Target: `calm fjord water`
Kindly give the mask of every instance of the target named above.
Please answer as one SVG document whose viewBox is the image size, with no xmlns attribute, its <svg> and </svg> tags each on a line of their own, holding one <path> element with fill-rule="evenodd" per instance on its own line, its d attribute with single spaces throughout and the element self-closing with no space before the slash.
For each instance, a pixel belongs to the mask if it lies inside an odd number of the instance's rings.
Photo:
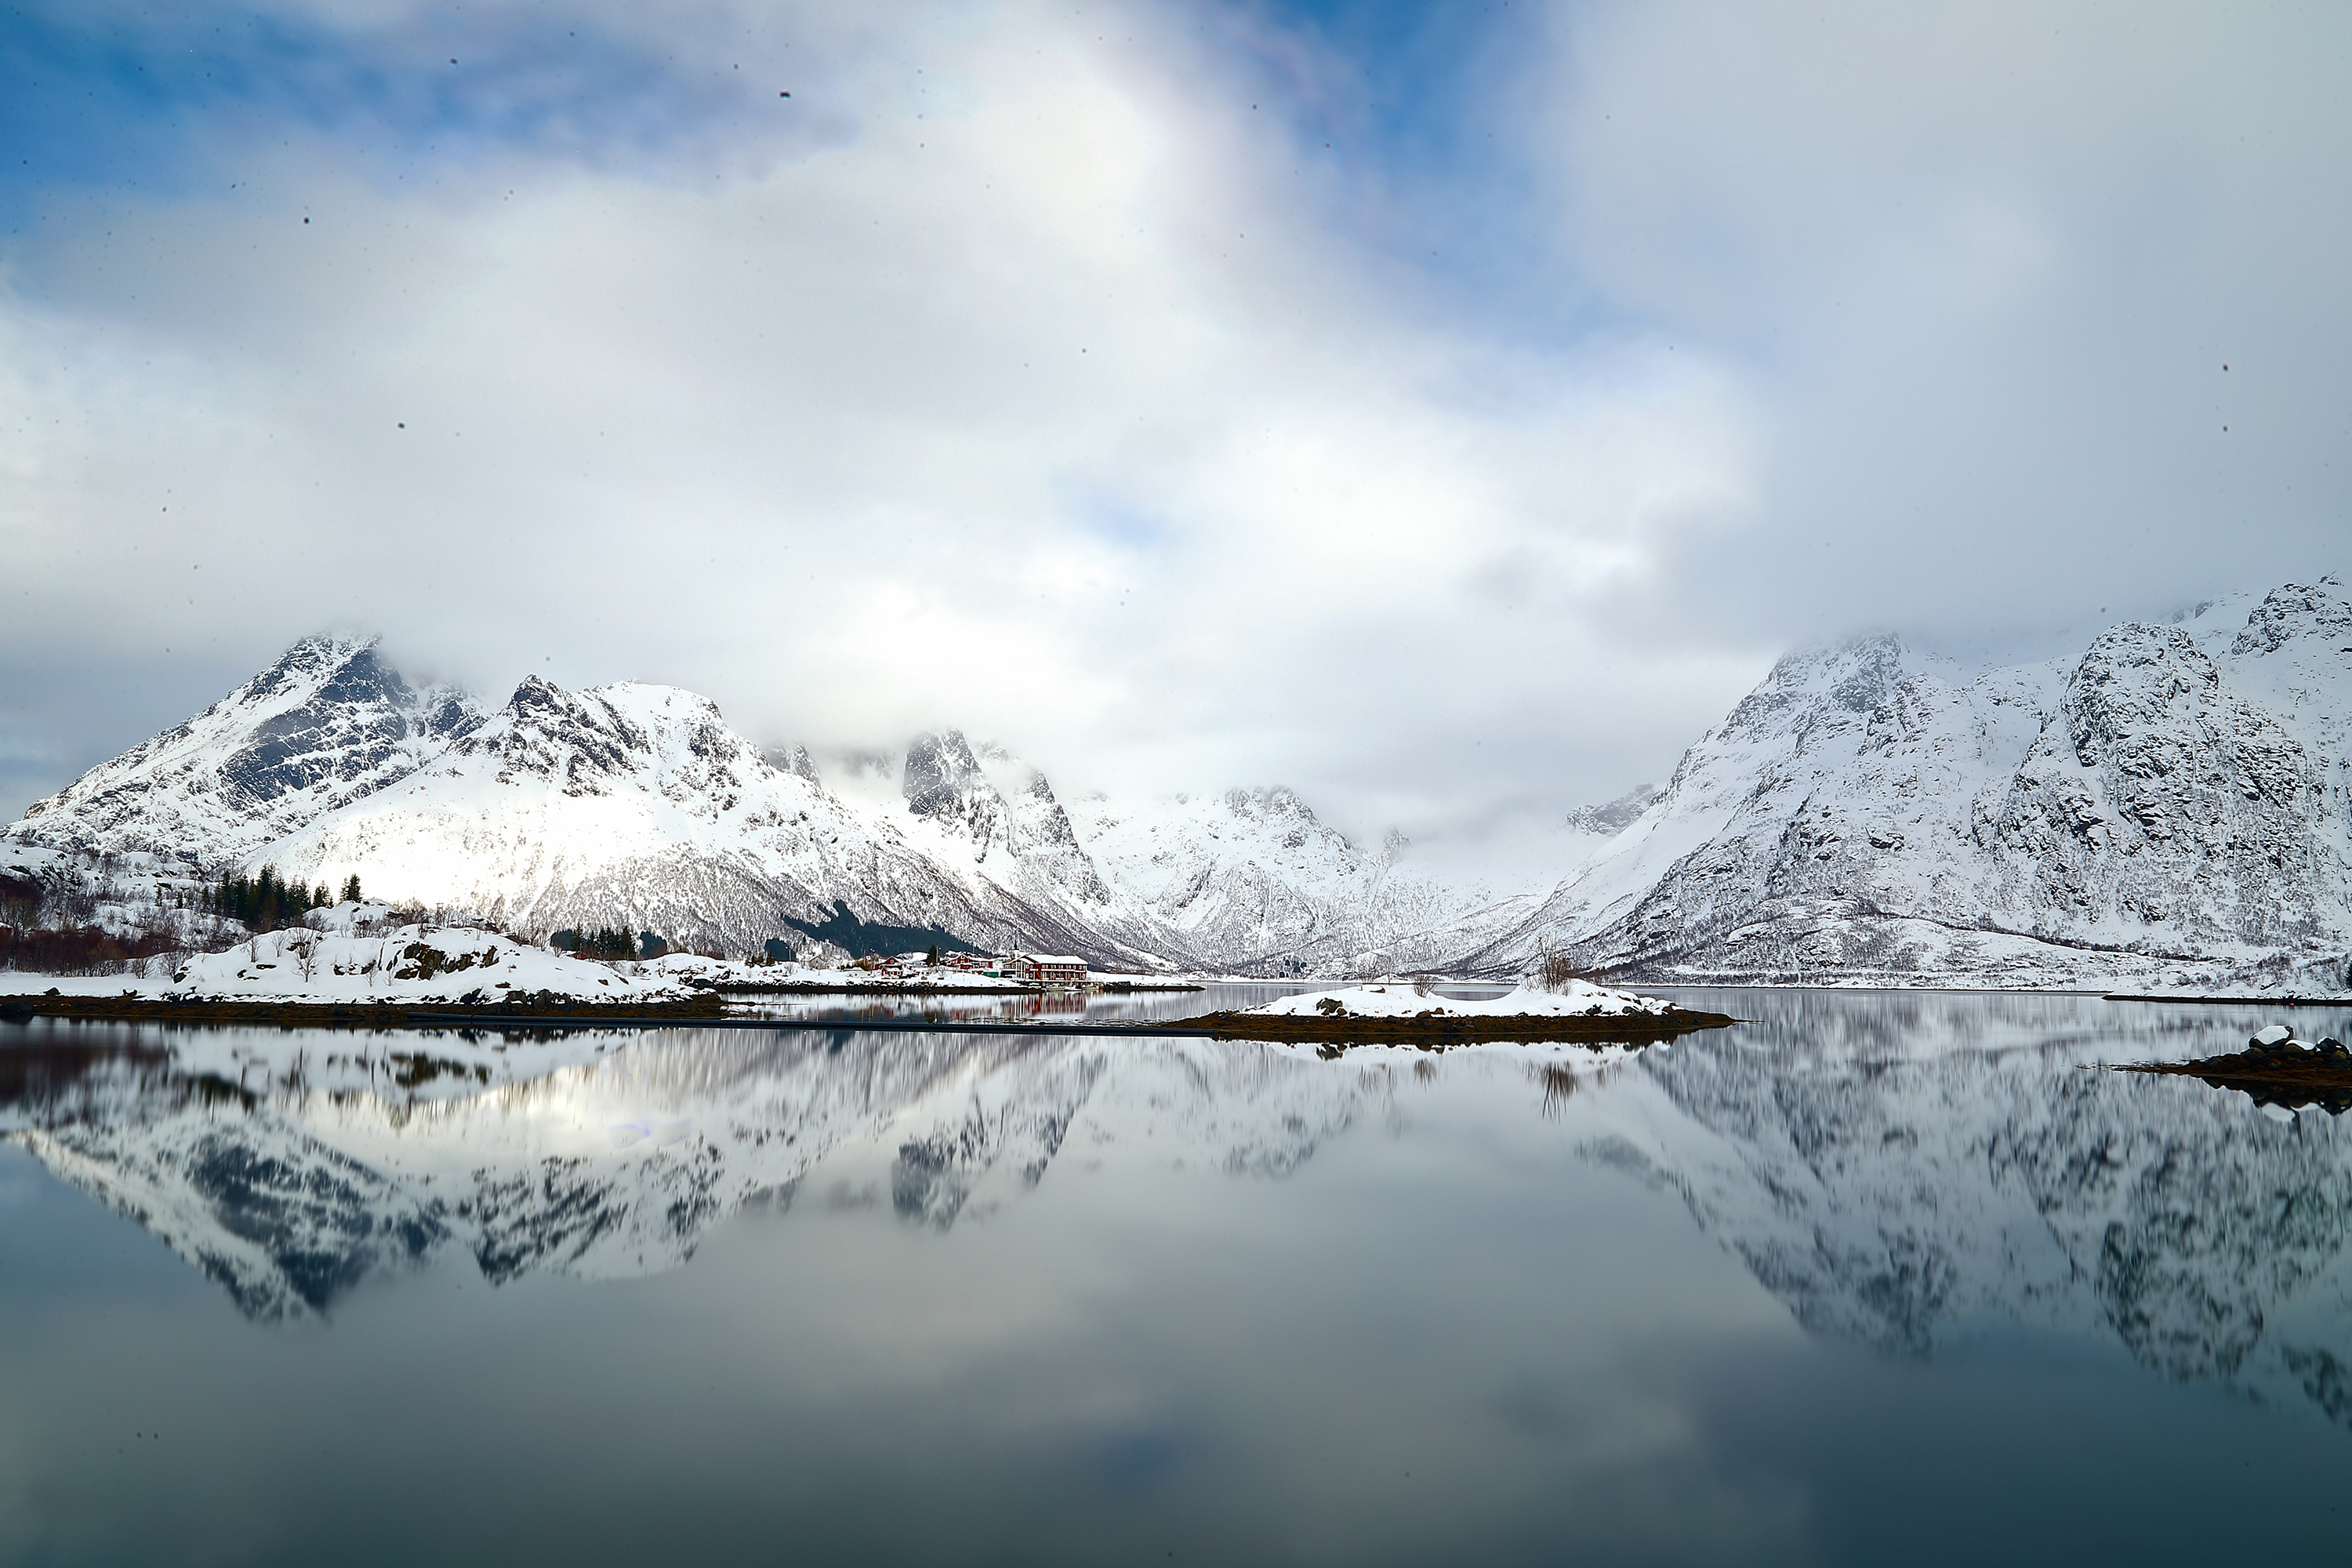
<svg viewBox="0 0 2352 1568">
<path fill-rule="evenodd" d="M 1756 1022 L 1595 1068 L 1475 1057 L 1323 1064 L 1219 1041 L 680 1031 L 509 1049 L 489 1079 L 432 1068 L 431 1037 L 0 1025 L 0 1561 L 56 1563 L 666 1562 L 1778 1563 L 2210 1561 L 2334 1548 L 2348 1524 L 2335 1496 L 2352 1449 L 2352 1127 L 2314 1111 L 2284 1121 L 2195 1080 L 2105 1073 L 2085 1064 L 2202 1055 L 2240 1046 L 2266 1013 L 2022 996 L 1745 992 L 1685 996 Z M 2306 1036 L 2352 1026 L 2340 1009 L 2293 1015 Z"/>
</svg>

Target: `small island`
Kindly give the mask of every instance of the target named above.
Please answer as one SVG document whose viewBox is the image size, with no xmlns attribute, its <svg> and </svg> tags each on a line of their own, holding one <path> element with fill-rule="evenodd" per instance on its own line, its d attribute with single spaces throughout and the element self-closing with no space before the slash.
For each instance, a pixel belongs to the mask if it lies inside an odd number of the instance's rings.
<svg viewBox="0 0 2352 1568">
<path fill-rule="evenodd" d="M 2179 1062 L 2126 1064 L 2117 1070 L 2159 1075 L 2196 1077 L 2212 1086 L 2244 1092 L 2260 1107 L 2289 1113 L 2314 1105 L 2336 1116 L 2352 1109 L 2352 1050 L 2332 1037 L 2312 1043 L 2297 1040 L 2284 1025 L 2272 1025 L 2252 1037 L 2245 1050 Z"/>
<path fill-rule="evenodd" d="M 1665 1000 L 1598 986 L 1581 979 L 1529 975 L 1505 994 L 1474 1001 L 1444 997 L 1426 981 L 1394 981 L 1287 996 L 1260 1006 L 1185 1019 L 1181 1026 L 1209 1029 L 1222 1037 L 1251 1039 L 1310 1047 L 1327 1060 L 1362 1047 L 1441 1052 L 1469 1047 L 1572 1043 L 1591 1047 L 1652 1044 L 1737 1022 L 1726 1015 L 1685 1010 Z"/>
</svg>

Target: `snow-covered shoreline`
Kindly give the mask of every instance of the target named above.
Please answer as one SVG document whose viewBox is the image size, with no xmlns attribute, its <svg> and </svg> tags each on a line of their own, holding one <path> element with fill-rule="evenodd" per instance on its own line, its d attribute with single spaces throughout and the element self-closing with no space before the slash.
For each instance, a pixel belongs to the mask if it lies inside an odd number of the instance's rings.
<svg viewBox="0 0 2352 1568">
<path fill-rule="evenodd" d="M 1453 999 L 1406 983 L 1381 983 L 1287 996 L 1244 1011 L 1243 1016 L 1416 1019 L 1536 1017 L 1660 1016 L 1673 1008 L 1668 1002 L 1570 979 L 1553 990 L 1526 979 L 1511 991 L 1491 998 Z"/>
<path fill-rule="evenodd" d="M 258 934 L 221 952 L 173 954 L 137 963 L 129 973 L 64 975 L 0 970 L 0 995 L 49 994 L 184 1003 L 271 1003 L 341 1006 L 398 1004 L 496 1005 L 511 994 L 546 1003 L 583 1004 L 678 1003 L 707 994 L 707 988 L 655 964 L 597 963 L 472 927 L 405 923 L 363 933 L 297 927 Z"/>
</svg>

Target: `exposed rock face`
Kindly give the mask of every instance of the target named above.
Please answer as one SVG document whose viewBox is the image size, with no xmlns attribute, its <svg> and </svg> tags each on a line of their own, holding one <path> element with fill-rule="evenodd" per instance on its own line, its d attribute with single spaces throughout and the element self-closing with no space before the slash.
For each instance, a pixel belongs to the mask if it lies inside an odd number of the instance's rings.
<svg viewBox="0 0 2352 1568">
<path fill-rule="evenodd" d="M 2060 706 L 2012 779 L 1986 845 L 2001 871 L 2002 904 L 2027 916 L 2036 931 L 2163 926 L 2170 942 L 2200 946 L 2218 941 L 2283 946 L 2305 944 L 2325 935 L 2318 912 L 2325 853 L 2309 757 L 2276 718 L 2231 690 L 2213 660 L 2179 628 L 2128 626 L 2102 636 L 2084 657 L 2066 686 Z"/>
<path fill-rule="evenodd" d="M 447 688 L 414 689 L 381 658 L 373 642 L 316 637 L 296 644 L 282 658 L 205 712 L 88 773 L 61 793 L 32 805 L 5 837 L 53 848 L 194 856 L 208 871 L 233 863 L 327 813 L 399 781 L 480 723 L 483 711 L 465 694 Z"/>
<path fill-rule="evenodd" d="M 1686 754 L 1660 797 L 1559 886 L 1532 919 L 1473 958 L 1482 968 L 1514 969 L 1549 939 L 1591 966 L 1634 977 L 1895 978 L 2007 984 L 2219 982 L 2259 965 L 2333 989 L 2352 938 L 2352 818 L 2346 784 L 2347 699 L 2352 689 L 2352 612 L 2338 584 L 2323 583 L 2207 606 L 2181 626 L 2117 626 L 2077 658 L 1969 676 L 1884 636 L 1790 656 Z"/>
</svg>

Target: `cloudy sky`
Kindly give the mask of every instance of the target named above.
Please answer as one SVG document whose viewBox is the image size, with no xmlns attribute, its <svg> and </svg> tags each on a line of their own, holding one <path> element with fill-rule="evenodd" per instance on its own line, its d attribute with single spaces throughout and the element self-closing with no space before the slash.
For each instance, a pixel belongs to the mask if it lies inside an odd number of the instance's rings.
<svg viewBox="0 0 2352 1568">
<path fill-rule="evenodd" d="M 502 693 L 528 670 L 572 686 L 642 678 L 704 690 L 755 739 L 884 743 L 941 723 L 1004 739 L 1070 791 L 1289 782 L 1344 826 L 1465 853 L 1657 775 L 1790 645 L 1877 627 L 1971 658 L 2043 657 L 2113 621 L 2346 567 L 2352 524 L 2352 11 L 2338 5 L 1276 4 L 229 3 L 183 6 L 35 0 L 0 17 L 0 803 L 6 814 L 214 699 L 310 630 L 378 630 L 404 668 Z"/>
</svg>

